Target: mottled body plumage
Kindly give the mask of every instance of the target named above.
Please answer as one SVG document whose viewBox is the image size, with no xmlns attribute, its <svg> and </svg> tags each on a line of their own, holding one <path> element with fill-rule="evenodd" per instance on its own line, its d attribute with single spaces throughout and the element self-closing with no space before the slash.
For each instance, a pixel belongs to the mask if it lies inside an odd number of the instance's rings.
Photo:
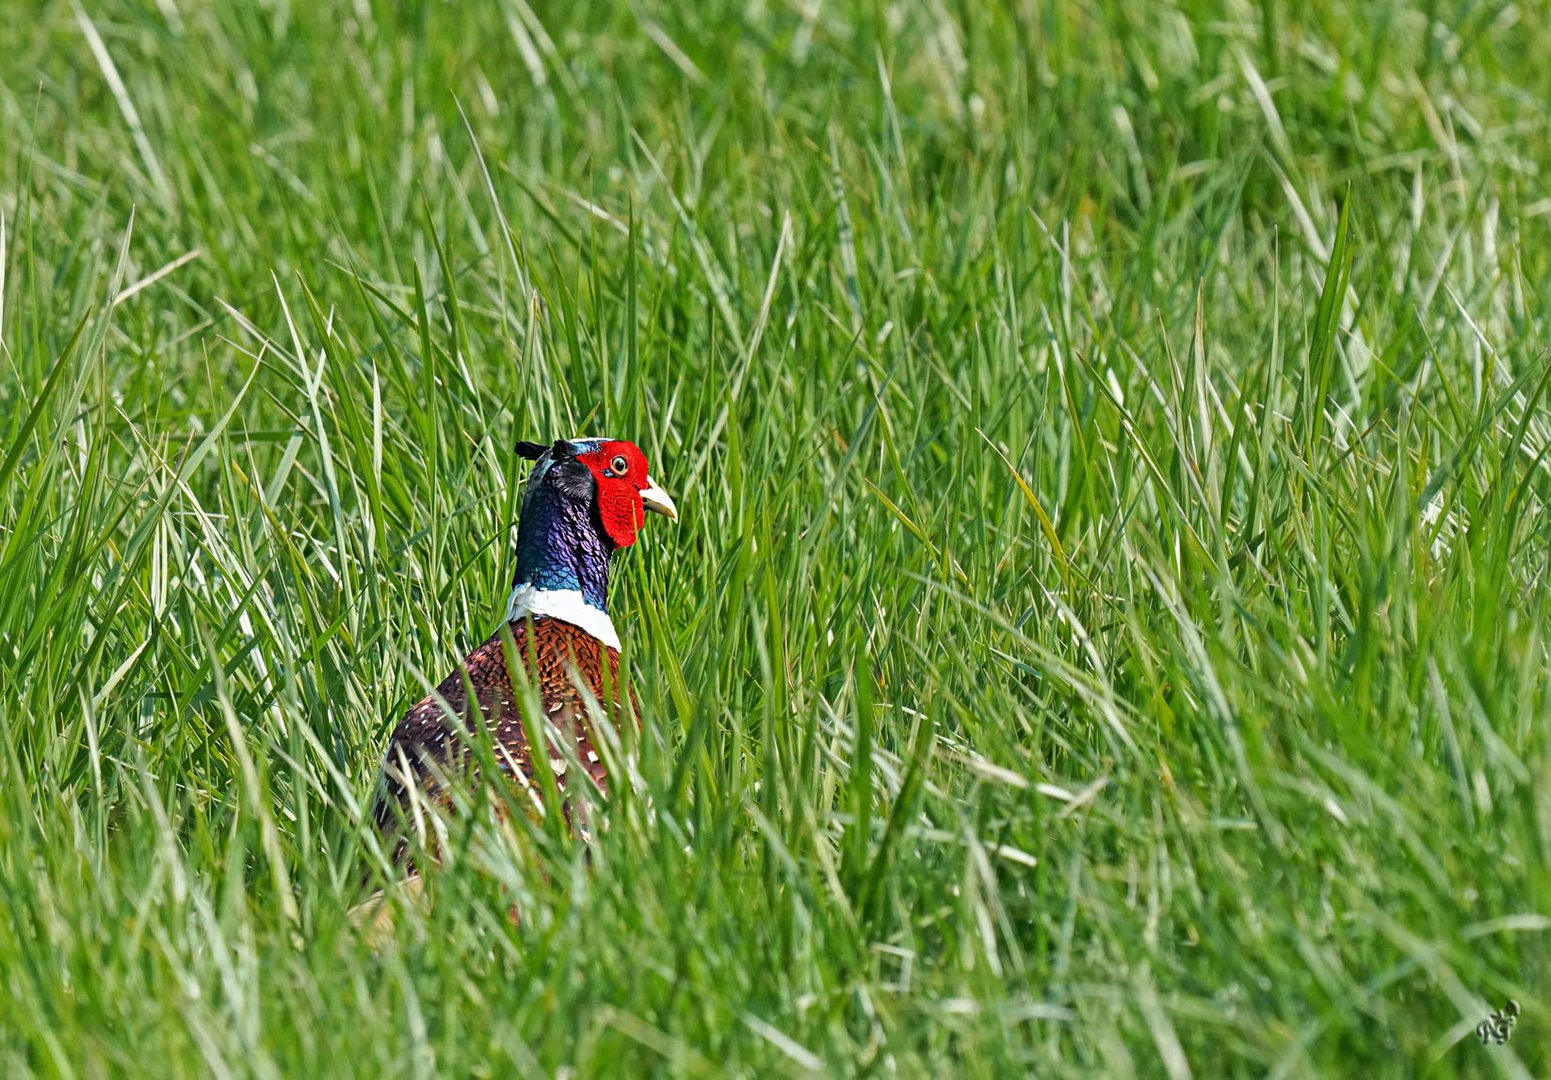
<svg viewBox="0 0 1551 1080">
<path fill-rule="evenodd" d="M 416 791 L 427 806 L 450 808 L 446 780 L 456 777 L 477 781 L 479 757 L 470 753 L 468 740 L 487 731 L 497 768 L 535 795 L 533 752 L 520 712 L 521 695 L 513 686 L 501 633 L 497 632 L 466 658 L 462 665 L 407 713 L 394 730 L 383 767 L 383 783 L 374 818 L 383 835 L 394 835 L 411 791 Z M 550 732 L 549 761 L 562 795 L 572 784 L 571 760 L 580 764 L 589 780 L 604 792 L 608 780 L 596 744 L 592 710 L 597 707 L 612 723 L 637 720 L 632 698 L 620 680 L 619 653 L 579 628 L 554 618 L 511 622 L 515 659 L 527 672 Z M 404 860 L 407 841 L 401 838 L 395 848 L 395 861 Z M 469 700 L 469 687 L 474 689 L 478 708 Z"/>
</svg>

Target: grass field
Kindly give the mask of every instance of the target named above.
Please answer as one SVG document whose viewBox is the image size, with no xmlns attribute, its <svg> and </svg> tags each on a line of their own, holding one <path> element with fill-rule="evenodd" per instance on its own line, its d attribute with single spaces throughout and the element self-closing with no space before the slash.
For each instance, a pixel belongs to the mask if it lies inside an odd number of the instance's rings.
<svg viewBox="0 0 1551 1080">
<path fill-rule="evenodd" d="M 1551 20 L 1540 0 L 1156 0 L 352 3 L 11 2 L 0 20 L 0 1012 L 4 1076 L 568 1075 L 1527 1076 L 1551 1074 L 1551 525 L 1551 112 Z M 615 606 L 646 722 L 590 860 L 552 825 L 460 826 L 426 914 L 402 911 L 395 944 L 374 953 L 346 915 L 383 858 L 361 821 L 392 722 L 499 620 L 524 465 L 512 442 L 598 431 L 640 441 L 684 520 L 651 523 L 616 575 Z M 1511 996 L 1524 1010 L 1509 1045 L 1483 1048 L 1472 1028 Z"/>
</svg>

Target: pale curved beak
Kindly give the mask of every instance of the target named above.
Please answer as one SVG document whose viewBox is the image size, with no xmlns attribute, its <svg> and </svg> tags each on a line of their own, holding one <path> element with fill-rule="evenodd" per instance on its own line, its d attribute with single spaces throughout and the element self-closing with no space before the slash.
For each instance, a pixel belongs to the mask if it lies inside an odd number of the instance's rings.
<svg viewBox="0 0 1551 1080">
<path fill-rule="evenodd" d="M 644 509 L 661 514 L 676 522 L 678 518 L 676 506 L 671 496 L 648 477 L 648 486 L 640 491 Z"/>
</svg>

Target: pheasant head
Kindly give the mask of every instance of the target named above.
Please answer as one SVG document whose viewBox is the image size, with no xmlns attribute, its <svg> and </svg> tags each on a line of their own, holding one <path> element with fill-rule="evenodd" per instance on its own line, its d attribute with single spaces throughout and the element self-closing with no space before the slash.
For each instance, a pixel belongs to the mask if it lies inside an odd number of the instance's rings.
<svg viewBox="0 0 1551 1080">
<path fill-rule="evenodd" d="M 555 441 L 551 446 L 519 441 L 517 455 L 534 462 L 523 499 L 516 550 L 517 566 L 507 613 L 508 621 L 545 615 L 577 626 L 612 648 L 619 649 L 619 641 L 608 613 L 609 564 L 615 552 L 634 543 L 647 510 L 678 520 L 673 499 L 651 479 L 644 453 L 634 444 L 624 440 L 583 438 Z"/>
</svg>

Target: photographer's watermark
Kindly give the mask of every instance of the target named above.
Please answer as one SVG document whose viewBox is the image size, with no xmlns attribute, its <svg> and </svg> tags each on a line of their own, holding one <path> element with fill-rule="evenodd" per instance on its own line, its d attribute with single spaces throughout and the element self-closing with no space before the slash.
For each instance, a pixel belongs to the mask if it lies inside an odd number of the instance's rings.
<svg viewBox="0 0 1551 1080">
<path fill-rule="evenodd" d="M 1520 1006 L 1516 1000 L 1509 999 L 1502 1010 L 1494 1012 L 1476 1027 L 1475 1032 L 1483 1045 L 1494 1043 L 1498 1045 L 1506 1044 L 1509 1040 L 1520 1013 Z"/>
</svg>

